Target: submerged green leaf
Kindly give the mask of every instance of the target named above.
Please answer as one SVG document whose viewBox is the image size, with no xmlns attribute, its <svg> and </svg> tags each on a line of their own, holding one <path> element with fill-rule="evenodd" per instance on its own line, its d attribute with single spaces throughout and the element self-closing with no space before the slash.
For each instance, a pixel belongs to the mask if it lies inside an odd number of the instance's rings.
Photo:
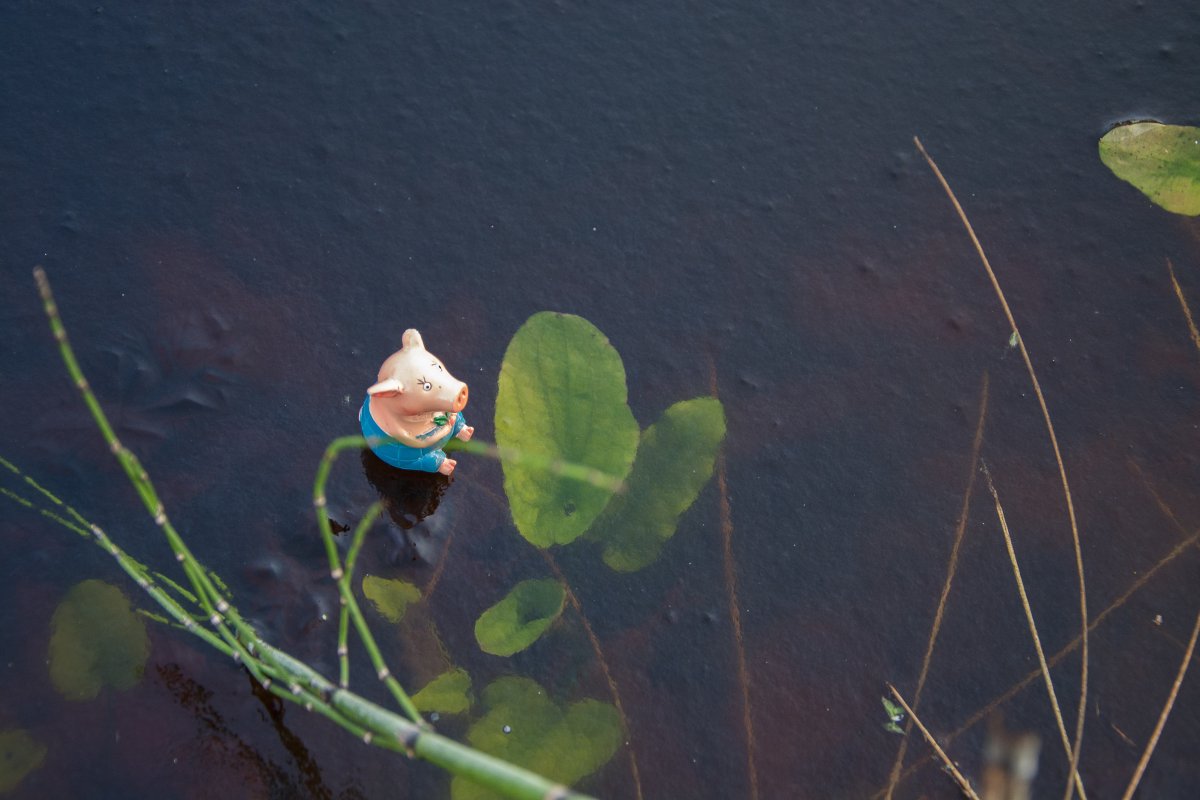
<svg viewBox="0 0 1200 800">
<path fill-rule="evenodd" d="M 132 688 L 140 680 L 149 651 L 149 640 L 142 618 L 134 612 L 127 597 L 116 587 L 98 580 L 86 580 L 73 587 L 59 605 L 52 618 L 52 632 L 49 647 L 49 670 L 54 687 L 68 700 L 92 699 L 106 685 L 121 690 Z"/>
<path fill-rule="evenodd" d="M 641 569 L 656 560 L 663 544 L 675 533 L 680 515 L 694 503 L 700 491 L 711 476 L 718 449 L 726 431 L 724 411 L 719 400 L 708 396 L 677 403 L 666 410 L 658 421 L 644 432 L 628 482 L 629 491 L 616 497 L 599 519 L 591 535 L 604 543 L 603 560 L 612 569 L 625 572 Z"/>
<path fill-rule="evenodd" d="M 506 492 L 517 528 L 526 539 L 538 547 L 569 543 L 586 531 L 612 497 L 612 490 L 559 475 L 536 462 L 538 458 L 582 464 L 621 480 L 628 473 L 637 448 L 638 426 L 628 406 L 625 373 L 621 358 L 603 334 L 582 317 L 544 311 L 531 317 L 515 334 L 506 351 L 500 374 L 495 414 L 496 444 L 528 454 L 534 459 L 503 462 Z"/>
<path fill-rule="evenodd" d="M 412 697 L 412 701 L 418 710 L 424 712 L 437 712 L 447 714 L 456 714 L 468 710 L 471 704 L 470 694 L 471 680 L 469 674 L 461 668 L 456 668 L 443 673 L 432 680 Z"/>
<path fill-rule="evenodd" d="M 25 776 L 42 765 L 47 751 L 46 747 L 35 740 L 24 730 L 19 729 L 0 730 L 0 794 L 5 794 L 15 789 Z"/>
<path fill-rule="evenodd" d="M 893 702 L 886 697 L 881 697 L 881 701 L 890 720 L 894 723 L 902 720 L 905 713 L 902 707 Z"/>
<path fill-rule="evenodd" d="M 530 679 L 510 676 L 498 679 L 483 691 L 482 701 L 487 713 L 470 727 L 467 736 L 469 743 L 485 752 L 532 770 L 554 781 L 569 785 L 594 772 L 610 760 L 622 743 L 624 736 L 619 715 L 613 705 L 590 699 L 579 701 L 564 710 L 548 697 L 544 689 Z M 498 796 L 457 775 L 451 783 L 451 800 L 485 800 Z"/>
<path fill-rule="evenodd" d="M 370 575 L 365 575 L 362 581 L 362 592 L 369 599 L 377 612 L 390 622 L 398 622 L 402 619 L 409 604 L 419 601 L 421 596 L 419 588 L 405 581 L 396 579 L 388 579 Z"/>
<path fill-rule="evenodd" d="M 481 649 L 495 655 L 510 656 L 528 647 L 539 638 L 561 613 L 564 605 L 565 593 L 559 582 L 553 579 L 525 580 L 513 587 L 505 598 L 482 613 L 475 625 L 475 635 Z"/>
<path fill-rule="evenodd" d="M 1200 215 L 1200 128 L 1147 122 L 1121 125 L 1111 130 L 1099 140 L 1099 154 L 1102 161 L 1116 176 L 1132 184 L 1158 205 L 1175 213 L 1192 216 Z"/>
</svg>

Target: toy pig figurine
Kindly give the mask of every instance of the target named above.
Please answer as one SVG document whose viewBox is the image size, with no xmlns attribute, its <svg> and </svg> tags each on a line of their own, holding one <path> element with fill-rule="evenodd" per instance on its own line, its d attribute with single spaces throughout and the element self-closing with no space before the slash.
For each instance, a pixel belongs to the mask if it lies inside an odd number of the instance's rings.
<svg viewBox="0 0 1200 800">
<path fill-rule="evenodd" d="M 401 349 L 388 357 L 379 370 L 377 382 L 367 390 L 367 396 L 359 413 L 361 429 L 375 455 L 390 465 L 403 469 L 452 474 L 457 462 L 447 457 L 441 449 L 453 436 L 468 442 L 474 433 L 474 428 L 466 425 L 462 410 L 467 404 L 468 386 L 449 374 L 440 360 L 427 351 L 418 330 L 408 329 L 403 333 Z M 397 441 L 381 441 L 390 437 Z"/>
</svg>

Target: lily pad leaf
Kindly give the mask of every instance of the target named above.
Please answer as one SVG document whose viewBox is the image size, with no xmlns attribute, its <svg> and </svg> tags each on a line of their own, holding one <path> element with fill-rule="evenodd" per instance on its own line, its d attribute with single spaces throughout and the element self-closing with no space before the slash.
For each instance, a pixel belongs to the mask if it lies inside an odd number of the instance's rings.
<svg viewBox="0 0 1200 800">
<path fill-rule="evenodd" d="M 372 604 L 378 613 L 391 622 L 398 622 L 402 619 L 409 604 L 419 601 L 421 597 L 419 587 L 405 581 L 396 579 L 388 579 L 370 575 L 365 575 L 362 582 L 362 592 Z"/>
<path fill-rule="evenodd" d="M 475 635 L 481 649 L 488 653 L 501 656 L 510 656 L 528 647 L 539 638 L 561 613 L 564 605 L 565 593 L 560 583 L 553 579 L 526 580 L 513 587 L 506 597 L 482 613 L 475 625 Z"/>
<path fill-rule="evenodd" d="M 1147 122 L 1140 122 L 1115 127 L 1099 140 L 1099 154 L 1102 161 L 1116 176 L 1132 184 L 1158 205 L 1174 213 L 1192 216 L 1200 215 L 1200 128 Z"/>
<path fill-rule="evenodd" d="M 46 747 L 35 740 L 24 730 L 19 729 L 0 730 L 0 794 L 11 792 L 29 773 L 40 767 L 44 760 L 47 751 Z"/>
<path fill-rule="evenodd" d="M 456 714 L 468 710 L 471 704 L 470 692 L 471 682 L 469 674 L 463 669 L 455 668 L 436 677 L 418 692 L 412 696 L 412 700 L 417 709 L 423 712 L 437 712 L 445 714 Z"/>
<path fill-rule="evenodd" d="M 119 588 L 99 580 L 86 580 L 74 586 L 59 605 L 52 618 L 52 632 L 49 647 L 49 669 L 53 686 L 68 700 L 85 700 L 95 697 L 105 685 L 125 691 L 136 685 L 142 677 L 144 665 L 149 653 L 149 640 L 143 619 L 132 609 L 129 600 Z"/>
<path fill-rule="evenodd" d="M 619 714 L 612 705 L 591 699 L 579 701 L 564 709 L 552 700 L 541 686 L 528 678 L 510 676 L 498 679 L 484 690 L 482 701 L 487 713 L 468 730 L 467 738 L 471 745 L 485 752 L 529 769 L 559 783 L 570 785 L 593 773 L 609 761 L 623 742 L 624 736 Z M 451 800 L 487 800 L 499 796 L 457 775 L 451 783 Z"/>
<path fill-rule="evenodd" d="M 656 560 L 663 545 L 675 533 L 679 518 L 695 501 L 700 491 L 711 477 L 717 453 L 726 431 L 725 417 L 722 405 L 716 398 L 702 397 L 674 404 L 644 432 L 629 479 L 627 492 L 616 497 L 598 520 L 590 536 L 603 542 L 603 560 L 612 569 L 623 572 L 636 571 Z"/>
<path fill-rule="evenodd" d="M 554 473 L 541 462 L 565 461 L 589 467 L 620 480 L 629 472 L 637 447 L 639 428 L 629 408 L 624 367 L 619 355 L 599 329 L 579 316 L 544 311 L 531 317 L 515 334 L 506 351 L 500 372 L 495 411 L 496 444 L 533 457 L 529 459 L 503 461 L 504 486 L 518 531 L 537 547 L 569 543 L 584 533 L 608 503 L 613 490 Z"/>
</svg>

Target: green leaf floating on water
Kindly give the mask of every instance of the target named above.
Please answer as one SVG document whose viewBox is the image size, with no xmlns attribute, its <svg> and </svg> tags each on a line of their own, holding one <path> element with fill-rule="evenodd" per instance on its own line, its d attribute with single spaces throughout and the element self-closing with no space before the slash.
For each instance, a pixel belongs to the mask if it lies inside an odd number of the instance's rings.
<svg viewBox="0 0 1200 800">
<path fill-rule="evenodd" d="M 482 613 L 475 625 L 475 635 L 481 649 L 488 653 L 501 656 L 510 656 L 528 647 L 540 637 L 562 612 L 565 596 L 562 586 L 554 579 L 525 580 L 515 585 L 505 598 Z"/>
<path fill-rule="evenodd" d="M 5 794 L 15 789 L 25 776 L 42 765 L 47 751 L 45 747 L 32 738 L 27 732 L 21 729 L 0 730 L 0 794 Z"/>
<path fill-rule="evenodd" d="M 86 580 L 73 587 L 59 605 L 52 618 L 52 632 L 49 647 L 49 670 L 54 687 L 68 700 L 85 700 L 95 697 L 105 685 L 127 691 L 139 682 L 149 651 L 149 640 L 142 618 L 133 611 L 127 598 L 117 587 L 98 580 Z"/>
<path fill-rule="evenodd" d="M 1118 126 L 1099 139 L 1099 154 L 1102 161 L 1116 176 L 1134 185 L 1155 203 L 1171 212 L 1192 216 L 1200 215 L 1200 128 L 1147 122 Z"/>
<path fill-rule="evenodd" d="M 564 710 L 555 703 L 537 683 L 526 678 L 509 676 L 498 679 L 484 690 L 482 700 L 486 712 L 484 717 L 473 724 L 466 735 L 470 744 L 485 752 L 535 771 L 554 781 L 569 785 L 596 771 L 610 760 L 625 738 L 619 716 L 613 705 L 590 699 L 576 702 Z M 461 777 L 454 777 L 451 786 L 451 800 L 486 800 L 498 796 Z"/>
<path fill-rule="evenodd" d="M 535 457 L 579 463 L 620 479 L 628 473 L 637 448 L 639 428 L 629 408 L 624 367 L 619 355 L 602 333 L 582 317 L 544 311 L 531 317 L 515 334 L 506 351 L 500 373 L 495 412 L 495 433 L 497 444 Z M 505 489 L 517 528 L 526 539 L 538 547 L 569 543 L 585 532 L 610 500 L 611 490 L 553 474 L 543 466 L 523 461 L 504 461 Z"/>
<path fill-rule="evenodd" d="M 424 712 L 437 712 L 445 714 L 456 714 L 468 710 L 471 704 L 470 692 L 471 682 L 469 674 L 463 669 L 455 668 L 436 677 L 412 697 L 412 701 L 418 710 Z"/>
<path fill-rule="evenodd" d="M 419 601 L 421 597 L 419 588 L 412 584 L 402 580 L 388 579 L 370 575 L 365 575 L 362 581 L 362 593 L 370 600 L 376 611 L 389 621 L 395 623 L 402 619 L 409 604 Z"/>
<path fill-rule="evenodd" d="M 604 542 L 603 560 L 612 569 L 625 572 L 641 569 L 656 560 L 663 545 L 675 532 L 680 515 L 690 507 L 712 474 L 716 456 L 726 431 L 725 416 L 721 402 L 709 396 L 677 403 L 666 410 L 658 421 L 644 432 L 624 495 L 617 496 L 603 513 L 590 536 Z"/>
</svg>

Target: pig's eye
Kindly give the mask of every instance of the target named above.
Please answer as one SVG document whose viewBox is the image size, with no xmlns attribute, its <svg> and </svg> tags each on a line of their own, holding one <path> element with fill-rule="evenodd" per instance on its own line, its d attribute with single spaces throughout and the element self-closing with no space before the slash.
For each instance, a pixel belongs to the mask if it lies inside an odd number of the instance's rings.
<svg viewBox="0 0 1200 800">
<path fill-rule="evenodd" d="M 432 387 L 431 383 L 422 378 L 418 380 L 425 392 L 431 391 Z"/>
</svg>

